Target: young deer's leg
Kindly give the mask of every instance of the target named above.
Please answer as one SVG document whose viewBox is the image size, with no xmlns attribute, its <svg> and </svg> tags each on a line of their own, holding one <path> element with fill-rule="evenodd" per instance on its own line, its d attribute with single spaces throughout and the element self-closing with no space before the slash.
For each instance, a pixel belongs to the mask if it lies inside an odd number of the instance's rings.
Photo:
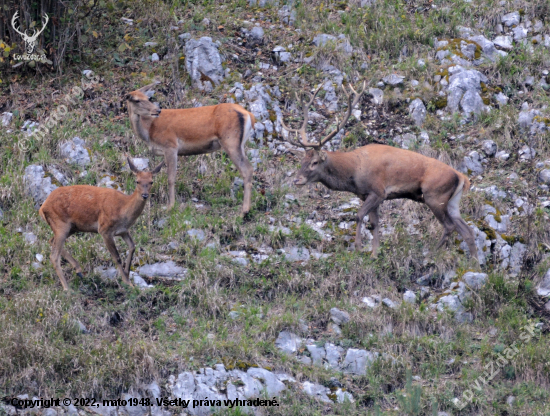
<svg viewBox="0 0 550 416">
<path fill-rule="evenodd" d="M 229 157 L 236 166 L 243 177 L 244 185 L 244 189 L 243 204 L 241 214 L 244 215 L 250 211 L 251 203 L 252 180 L 253 176 L 253 168 L 240 144 L 237 146 L 230 146 L 224 141 L 220 141 L 223 148 L 225 150 Z"/>
<path fill-rule="evenodd" d="M 63 247 L 61 252 L 61 256 L 67 260 L 75 269 L 78 276 L 82 278 L 83 278 L 82 269 L 77 260 L 73 258 L 71 254 L 69 253 L 65 247 Z"/>
<path fill-rule="evenodd" d="M 173 208 L 175 201 L 175 186 L 177 171 L 177 161 L 178 156 L 177 149 L 173 148 L 165 149 L 164 155 L 165 161 L 167 167 L 167 171 L 169 192 L 169 200 L 168 204 L 167 209 Z"/>
<path fill-rule="evenodd" d="M 124 282 L 129 285 L 133 286 L 126 273 L 121 261 L 120 256 L 115 244 L 113 235 L 109 232 L 100 232 L 109 251 Z"/>
<path fill-rule="evenodd" d="M 123 234 L 121 234 L 121 236 L 128 246 L 129 249 L 128 254 L 126 259 L 125 268 L 126 275 L 128 275 L 129 276 L 131 264 L 133 256 L 135 249 L 135 245 L 129 233 L 127 232 Z"/>
<path fill-rule="evenodd" d="M 355 246 L 357 251 L 362 248 L 362 227 L 363 219 L 368 213 L 370 223 L 374 226 L 373 233 L 373 249 L 372 253 L 373 257 L 377 256 L 378 245 L 379 241 L 378 234 L 379 229 L 378 224 L 378 206 L 385 200 L 374 193 L 369 194 L 360 208 L 357 215 L 357 225 Z"/>
<path fill-rule="evenodd" d="M 53 265 L 59 278 L 64 290 L 66 291 L 70 290 L 68 284 L 64 276 L 63 271 L 61 267 L 61 255 L 63 251 L 63 246 L 67 237 L 69 236 L 70 230 L 70 224 L 61 224 L 60 226 L 51 228 L 54 230 L 54 237 L 51 241 L 51 253 L 50 258 Z"/>
</svg>

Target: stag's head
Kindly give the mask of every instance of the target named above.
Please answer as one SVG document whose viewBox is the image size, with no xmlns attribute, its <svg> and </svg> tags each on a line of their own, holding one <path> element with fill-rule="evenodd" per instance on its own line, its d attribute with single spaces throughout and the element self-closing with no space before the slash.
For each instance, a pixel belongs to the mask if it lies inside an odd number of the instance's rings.
<svg viewBox="0 0 550 416">
<path fill-rule="evenodd" d="M 309 108 L 312 104 L 322 85 L 321 84 L 313 94 L 306 92 L 310 99 L 306 102 L 303 97 L 296 94 L 296 98 L 299 102 L 303 115 L 303 121 L 301 127 L 297 129 L 290 128 L 283 122 L 282 127 L 289 132 L 301 137 L 300 141 L 294 140 L 289 137 L 285 140 L 298 147 L 304 148 L 306 151 L 301 163 L 301 168 L 296 175 L 294 184 L 300 186 L 310 183 L 319 181 L 326 167 L 328 154 L 321 148 L 330 140 L 342 129 L 343 129 L 349 118 L 353 109 L 359 101 L 366 87 L 366 81 L 364 81 L 360 92 L 356 91 L 350 83 L 349 87 L 349 91 L 342 85 L 343 90 L 348 99 L 348 104 L 346 112 L 343 117 L 340 123 L 336 117 L 336 128 L 318 142 L 310 142 L 307 137 L 308 114 Z"/>
<path fill-rule="evenodd" d="M 313 148 L 306 151 L 301 162 L 301 167 L 295 177 L 294 184 L 298 186 L 302 186 L 308 183 L 313 183 L 318 182 L 321 178 L 326 166 L 327 154 L 324 150 L 318 150 Z"/>
<path fill-rule="evenodd" d="M 136 176 L 136 191 L 144 200 L 148 199 L 153 182 L 153 176 L 159 173 L 164 164 L 162 161 L 154 170 L 150 171 L 139 171 L 135 166 L 132 161 L 131 157 L 127 157 L 128 163 L 131 170 Z"/>
<path fill-rule="evenodd" d="M 12 16 L 12 26 L 16 32 L 22 36 L 24 41 L 26 45 L 26 51 L 28 54 L 32 54 L 37 44 L 37 40 L 39 35 L 43 32 L 49 20 L 48 16 L 45 12 L 44 17 L 45 20 L 42 21 L 42 28 L 38 31 L 35 27 L 33 30 L 33 34 L 29 36 L 25 30 L 25 32 L 21 32 L 16 25 L 16 21 L 18 17 L 18 11 Z"/>
<path fill-rule="evenodd" d="M 129 112 L 136 115 L 156 118 L 160 115 L 161 111 L 158 105 L 154 104 L 150 100 L 154 93 L 153 88 L 160 83 L 159 82 L 155 82 L 135 91 L 131 92 L 126 95 L 126 99 Z"/>
</svg>

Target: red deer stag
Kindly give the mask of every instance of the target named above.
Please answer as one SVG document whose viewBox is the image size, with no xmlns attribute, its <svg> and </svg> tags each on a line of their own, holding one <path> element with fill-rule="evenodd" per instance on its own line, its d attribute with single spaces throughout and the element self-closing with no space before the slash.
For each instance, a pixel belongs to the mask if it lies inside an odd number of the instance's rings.
<svg viewBox="0 0 550 416">
<path fill-rule="evenodd" d="M 237 104 L 223 103 L 218 105 L 184 109 L 160 109 L 149 100 L 156 82 L 129 93 L 126 97 L 130 121 L 134 134 L 149 144 L 152 151 L 157 155 L 163 155 L 167 166 L 169 193 L 168 209 L 172 208 L 175 202 L 175 185 L 178 159 L 180 155 L 195 155 L 215 152 L 221 148 L 225 151 L 241 173 L 244 183 L 244 199 L 241 211 L 243 215 L 249 212 L 251 204 L 251 195 L 253 170 L 245 152 L 245 144 L 250 137 L 255 121 L 254 115 Z"/>
<path fill-rule="evenodd" d="M 362 235 L 361 230 L 364 216 L 368 215 L 373 231 L 372 255 L 376 258 L 379 245 L 379 217 L 378 208 L 383 201 L 393 199 L 405 198 L 426 204 L 444 228 L 444 233 L 438 244 L 437 249 L 446 243 L 449 236 L 454 230 L 458 231 L 466 242 L 471 255 L 479 261 L 473 231 L 460 216 L 459 202 L 464 191 L 468 190 L 470 183 L 466 176 L 440 161 L 406 150 L 379 144 L 370 144 L 348 152 L 330 152 L 322 150 L 323 145 L 333 138 L 345 125 L 364 91 L 366 83 L 363 83 L 363 88 L 358 94 L 351 84 L 349 93 L 342 84 L 342 88 L 348 99 L 347 111 L 339 124 L 336 120 L 337 128 L 317 143 L 308 141 L 306 130 L 308 118 L 308 110 L 319 90 L 312 94 L 308 92 L 310 99 L 308 103 L 296 94 L 302 109 L 304 119 L 300 129 L 291 129 L 283 123 L 283 127 L 288 131 L 301 136 L 301 141 L 286 139 L 292 144 L 306 149 L 301 168 L 297 174 L 294 183 L 300 187 L 308 183 L 320 182 L 329 189 L 355 193 L 363 202 L 357 214 L 357 226 L 355 243 L 357 251 L 362 247 Z"/>
<path fill-rule="evenodd" d="M 50 241 L 52 248 L 50 257 L 64 290 L 70 290 L 61 267 L 61 255 L 76 269 L 78 275 L 82 278 L 82 269 L 79 264 L 64 247 L 65 240 L 71 235 L 77 232 L 85 232 L 98 233 L 102 236 L 124 282 L 129 285 L 133 286 L 129 278 L 130 268 L 135 247 L 134 243 L 128 231 L 143 211 L 153 182 L 153 175 L 157 174 L 163 166 L 164 161 L 151 172 L 144 171 L 140 172 L 136 169 L 130 158 L 128 158 L 129 167 L 136 176 L 136 187 L 133 195 L 126 195 L 117 190 L 86 185 L 79 185 L 56 188 L 48 197 L 39 210 L 39 214 L 48 224 L 54 232 L 54 236 Z M 129 247 L 129 251 L 124 268 L 114 241 L 115 236 L 121 236 Z"/>
</svg>

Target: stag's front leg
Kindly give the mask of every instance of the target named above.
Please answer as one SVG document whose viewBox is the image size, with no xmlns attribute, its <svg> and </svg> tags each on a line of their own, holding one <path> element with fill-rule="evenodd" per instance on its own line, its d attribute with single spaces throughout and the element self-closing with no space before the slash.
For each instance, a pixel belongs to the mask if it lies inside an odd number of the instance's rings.
<svg viewBox="0 0 550 416">
<path fill-rule="evenodd" d="M 175 186 L 177 171 L 177 157 L 178 159 L 177 149 L 169 149 L 165 150 L 164 155 L 167 168 L 168 181 L 169 195 L 169 200 L 167 208 L 169 210 L 174 207 L 175 201 Z"/>
<path fill-rule="evenodd" d="M 378 210 L 378 206 L 384 199 L 375 194 L 370 194 L 365 200 L 363 204 L 360 208 L 357 215 L 357 220 L 356 243 L 355 241 L 356 250 L 361 250 L 362 246 L 362 229 L 363 219 L 368 213 L 369 217 L 369 222 L 374 226 L 373 233 L 373 250 L 372 255 L 376 258 L 379 243 Z"/>
</svg>

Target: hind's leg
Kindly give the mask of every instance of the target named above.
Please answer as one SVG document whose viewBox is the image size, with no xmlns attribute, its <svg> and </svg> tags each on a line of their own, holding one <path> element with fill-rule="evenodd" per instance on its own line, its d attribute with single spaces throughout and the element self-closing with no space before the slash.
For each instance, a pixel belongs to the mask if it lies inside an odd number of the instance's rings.
<svg viewBox="0 0 550 416">
<path fill-rule="evenodd" d="M 61 255 L 64 249 L 63 246 L 67 237 L 69 236 L 70 230 L 70 226 L 67 224 L 61 224 L 56 227 L 51 227 L 54 231 L 54 237 L 52 240 L 52 245 L 50 258 L 53 265 L 59 278 L 64 290 L 68 291 L 69 287 L 67 282 L 64 276 L 63 271 L 61 267 Z"/>
<path fill-rule="evenodd" d="M 69 253 L 65 247 L 63 247 L 61 252 L 61 256 L 67 260 L 75 269 L 77 274 L 79 277 L 83 277 L 82 270 L 81 266 L 79 264 L 76 259 L 74 259 L 70 253 Z"/>
<path fill-rule="evenodd" d="M 243 205 L 241 213 L 244 215 L 250 211 L 251 205 L 252 182 L 253 176 L 253 168 L 240 144 L 236 140 L 221 141 L 221 145 L 228 155 L 229 157 L 236 166 L 243 177 L 244 185 Z"/>
</svg>

